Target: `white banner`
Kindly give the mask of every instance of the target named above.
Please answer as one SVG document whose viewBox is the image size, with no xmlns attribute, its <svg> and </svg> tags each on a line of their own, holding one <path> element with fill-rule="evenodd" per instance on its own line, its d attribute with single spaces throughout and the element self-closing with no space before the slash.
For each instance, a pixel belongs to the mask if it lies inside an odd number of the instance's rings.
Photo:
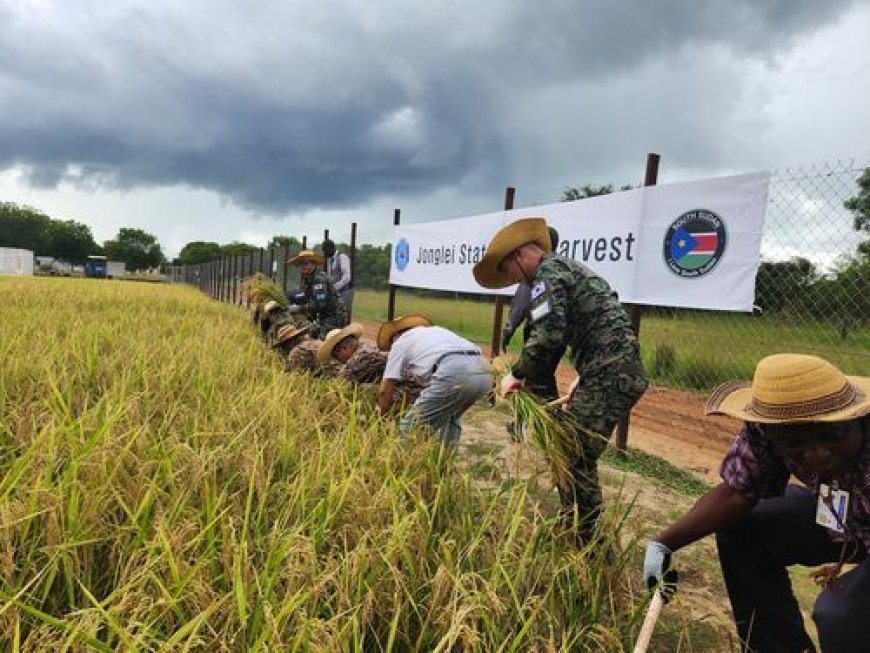
<svg viewBox="0 0 870 653">
<path fill-rule="evenodd" d="M 507 223 L 526 217 L 544 217 L 560 234 L 557 253 L 581 262 L 606 279 L 625 303 L 722 310 L 751 311 L 769 183 L 769 173 L 755 173 L 729 177 L 641 188 L 575 201 L 504 211 L 451 220 L 396 226 L 389 283 L 404 286 L 461 292 L 512 295 L 516 287 L 495 291 L 481 288 L 475 281 L 471 269 L 482 257 L 492 236 Z"/>
</svg>

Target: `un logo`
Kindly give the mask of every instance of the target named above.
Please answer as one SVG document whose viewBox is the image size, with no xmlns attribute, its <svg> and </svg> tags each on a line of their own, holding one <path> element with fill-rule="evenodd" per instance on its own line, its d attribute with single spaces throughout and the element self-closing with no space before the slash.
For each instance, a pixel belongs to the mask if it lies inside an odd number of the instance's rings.
<svg viewBox="0 0 870 653">
<path fill-rule="evenodd" d="M 395 264 L 399 271 L 403 271 L 408 265 L 410 261 L 410 246 L 407 240 L 401 237 L 396 246 L 394 256 Z"/>
</svg>

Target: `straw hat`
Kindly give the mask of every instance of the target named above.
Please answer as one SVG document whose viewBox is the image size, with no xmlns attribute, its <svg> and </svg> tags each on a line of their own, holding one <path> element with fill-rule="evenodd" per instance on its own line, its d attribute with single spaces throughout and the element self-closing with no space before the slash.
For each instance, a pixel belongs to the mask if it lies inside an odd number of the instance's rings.
<svg viewBox="0 0 870 653">
<path fill-rule="evenodd" d="M 705 407 L 706 414 L 726 414 L 746 421 L 766 424 L 804 422 L 835 422 L 851 420 L 870 414 L 870 378 L 846 376 L 832 364 L 816 356 L 783 353 L 772 355 L 762 359 L 757 365 L 752 383 L 733 381 L 720 386 L 709 398 Z"/>
<path fill-rule="evenodd" d="M 317 360 L 320 364 L 324 364 L 331 358 L 333 349 L 340 341 L 349 336 L 359 337 L 363 332 L 364 328 L 362 324 L 353 322 L 341 329 L 334 329 L 329 332 L 323 342 L 318 348 L 316 356 Z"/>
<path fill-rule="evenodd" d="M 428 317 L 418 314 L 412 314 L 414 315 L 402 316 L 383 323 L 380 327 L 377 336 L 377 344 L 379 348 L 384 351 L 388 351 L 391 347 L 392 336 L 401 331 L 415 327 L 424 326 L 432 326 L 432 322 Z"/>
<path fill-rule="evenodd" d="M 318 266 L 324 265 L 325 259 L 311 250 L 305 250 L 299 251 L 299 254 L 287 260 L 287 264 L 298 267 L 307 262 L 313 262 Z"/>
<path fill-rule="evenodd" d="M 275 342 L 272 347 L 277 347 L 283 344 L 307 333 L 310 327 L 310 325 L 299 327 L 293 324 L 287 324 L 282 326 L 278 329 Z"/>
<path fill-rule="evenodd" d="M 483 258 L 473 267 L 473 274 L 478 284 L 486 288 L 502 288 L 514 284 L 499 267 L 502 261 L 512 252 L 523 245 L 530 243 L 534 243 L 547 252 L 551 251 L 551 238 L 546 222 L 544 218 L 523 218 L 507 225 L 497 232 L 488 245 Z"/>
</svg>

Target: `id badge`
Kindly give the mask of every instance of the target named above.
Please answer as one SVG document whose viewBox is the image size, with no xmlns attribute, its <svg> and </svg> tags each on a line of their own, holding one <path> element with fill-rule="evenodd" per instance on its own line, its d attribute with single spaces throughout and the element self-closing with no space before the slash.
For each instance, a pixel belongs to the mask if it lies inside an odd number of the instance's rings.
<svg viewBox="0 0 870 653">
<path fill-rule="evenodd" d="M 816 523 L 839 533 L 843 533 L 847 517 L 849 494 L 846 490 L 834 489 L 828 484 L 820 484 L 816 515 Z"/>
</svg>

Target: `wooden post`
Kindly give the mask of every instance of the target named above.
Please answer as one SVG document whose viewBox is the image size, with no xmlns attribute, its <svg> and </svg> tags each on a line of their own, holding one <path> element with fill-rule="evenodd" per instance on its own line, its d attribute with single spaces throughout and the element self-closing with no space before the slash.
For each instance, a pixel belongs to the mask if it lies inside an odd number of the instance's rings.
<svg viewBox="0 0 870 653">
<path fill-rule="evenodd" d="M 616 444 L 617 454 L 621 457 L 626 457 L 627 447 L 628 433 L 630 421 L 630 410 L 618 423 L 616 431 Z M 655 153 L 649 153 L 647 157 L 644 186 L 652 186 L 657 184 L 660 155 Z M 632 327 L 638 339 L 640 330 L 642 310 L 640 305 L 635 304 L 628 307 L 628 312 Z"/>
<path fill-rule="evenodd" d="M 500 353 L 501 345 L 501 331 L 503 319 L 503 296 L 497 295 L 495 301 L 493 325 L 491 343 L 491 357 L 494 358 Z M 515 187 L 508 186 L 505 191 L 504 210 L 507 211 L 514 209 Z"/>
<path fill-rule="evenodd" d="M 395 316 L 395 301 L 396 287 L 390 283 L 389 288 L 387 319 L 388 320 L 392 320 Z M 400 223 L 400 218 L 401 212 L 398 208 L 394 210 L 394 218 L 393 222 L 394 226 L 398 226 Z"/>
</svg>

